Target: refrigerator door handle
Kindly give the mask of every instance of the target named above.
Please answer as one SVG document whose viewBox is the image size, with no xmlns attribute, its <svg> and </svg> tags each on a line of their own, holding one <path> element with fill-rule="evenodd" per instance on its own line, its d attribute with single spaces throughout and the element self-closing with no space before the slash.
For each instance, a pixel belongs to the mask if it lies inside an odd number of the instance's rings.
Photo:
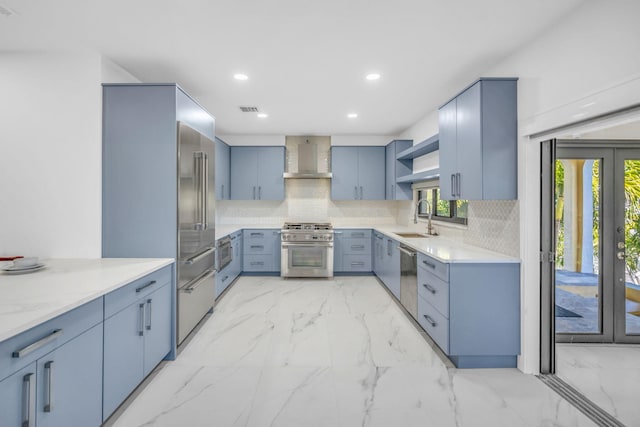
<svg viewBox="0 0 640 427">
<path fill-rule="evenodd" d="M 194 190 L 195 195 L 194 230 L 200 230 L 204 229 L 204 224 L 203 207 L 204 203 L 203 196 L 204 185 L 203 180 L 204 158 L 204 152 L 194 152 L 194 172 L 193 176 L 195 189 Z"/>
<path fill-rule="evenodd" d="M 204 164 L 202 177 L 203 183 L 203 196 L 202 194 L 203 204 L 202 208 L 203 216 L 203 229 L 207 230 L 209 225 L 208 220 L 208 213 L 209 179 L 208 181 L 209 173 L 209 157 L 207 153 L 202 153 L 204 154 L 203 161 Z"/>
</svg>

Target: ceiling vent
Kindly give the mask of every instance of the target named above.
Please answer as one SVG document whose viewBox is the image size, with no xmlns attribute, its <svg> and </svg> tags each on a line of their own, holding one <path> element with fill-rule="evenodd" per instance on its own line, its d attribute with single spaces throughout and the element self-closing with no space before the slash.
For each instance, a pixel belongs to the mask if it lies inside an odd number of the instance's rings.
<svg viewBox="0 0 640 427">
<path fill-rule="evenodd" d="M 258 107 L 242 106 L 239 107 L 242 112 L 249 113 L 257 113 L 258 111 Z"/>
<path fill-rule="evenodd" d="M 0 5 L 0 16 L 7 17 L 17 15 L 17 13 L 11 9 L 1 4 Z"/>
</svg>

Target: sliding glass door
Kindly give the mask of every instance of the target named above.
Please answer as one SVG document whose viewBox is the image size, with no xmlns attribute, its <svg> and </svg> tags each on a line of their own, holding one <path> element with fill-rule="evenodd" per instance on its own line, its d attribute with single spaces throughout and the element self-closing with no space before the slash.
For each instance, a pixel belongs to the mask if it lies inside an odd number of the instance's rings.
<svg viewBox="0 0 640 427">
<path fill-rule="evenodd" d="M 559 142 L 557 146 L 554 176 L 554 233 L 555 237 L 554 304 L 556 342 L 640 342 L 640 239 L 640 149 L 618 147 L 608 143 L 598 144 L 593 142 L 580 146 L 570 143 Z"/>
</svg>

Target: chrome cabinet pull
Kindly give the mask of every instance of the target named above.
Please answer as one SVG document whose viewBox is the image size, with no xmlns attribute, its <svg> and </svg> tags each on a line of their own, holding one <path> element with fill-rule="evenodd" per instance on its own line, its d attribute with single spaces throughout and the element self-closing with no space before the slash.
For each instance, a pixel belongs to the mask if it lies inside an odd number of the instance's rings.
<svg viewBox="0 0 640 427">
<path fill-rule="evenodd" d="M 208 247 L 210 248 L 207 248 L 201 252 L 188 258 L 184 261 L 181 262 L 186 265 L 191 265 L 199 261 L 207 256 L 211 254 L 216 250 L 212 247 Z"/>
<path fill-rule="evenodd" d="M 358 197 L 358 187 L 356 186 L 354 187 L 355 193 L 354 199 L 356 199 L 357 201 Z"/>
<path fill-rule="evenodd" d="M 351 266 L 364 266 L 365 264 L 365 263 L 361 261 L 359 262 L 351 262 Z"/>
<path fill-rule="evenodd" d="M 375 235 L 376 238 L 380 240 L 383 240 L 383 237 L 379 235 Z"/>
<path fill-rule="evenodd" d="M 363 245 L 352 245 L 351 248 L 353 250 L 364 250 L 365 248 L 365 246 Z"/>
<path fill-rule="evenodd" d="M 264 262 L 260 261 L 262 262 L 252 262 L 249 264 L 253 266 L 257 265 L 261 265 L 260 266 L 264 265 Z"/>
<path fill-rule="evenodd" d="M 53 412 L 53 369 L 54 361 L 49 361 L 44 364 L 45 374 L 44 400 L 44 405 L 43 412 Z"/>
<path fill-rule="evenodd" d="M 454 197 L 456 196 L 455 189 L 455 174 L 451 174 L 451 193 L 452 197 Z"/>
<path fill-rule="evenodd" d="M 144 336 L 144 332 L 145 312 L 145 304 L 140 302 L 139 307 L 139 326 L 138 335 L 140 336 Z"/>
<path fill-rule="evenodd" d="M 148 313 L 147 315 L 148 321 L 146 325 L 146 330 L 151 330 L 152 326 L 152 299 L 147 299 L 146 304 L 147 302 L 148 309 Z"/>
<path fill-rule="evenodd" d="M 423 288 L 424 287 L 433 294 L 435 295 L 437 291 L 435 291 L 437 290 L 428 284 L 423 284 Z"/>
<path fill-rule="evenodd" d="M 422 261 L 422 263 L 433 269 L 436 269 L 436 265 L 425 260 Z"/>
<path fill-rule="evenodd" d="M 221 199 L 224 200 L 224 184 L 222 184 L 221 187 L 221 195 L 222 193 Z"/>
<path fill-rule="evenodd" d="M 35 385 L 31 383 L 34 378 L 34 374 L 30 373 L 23 376 L 23 385 L 22 408 L 22 420 L 21 427 L 35 427 L 35 403 L 36 405 Z"/>
<path fill-rule="evenodd" d="M 264 248 L 264 246 L 262 245 L 252 245 L 251 244 L 250 249 L 258 249 L 263 250 Z"/>
<path fill-rule="evenodd" d="M 23 357 L 51 342 L 59 337 L 63 334 L 63 329 L 55 329 L 52 333 L 45 337 L 23 348 L 12 353 L 12 358 L 18 358 Z"/>
<path fill-rule="evenodd" d="M 227 280 L 229 277 L 228 275 L 226 276 L 222 279 L 223 282 Z"/>
<path fill-rule="evenodd" d="M 395 197 L 395 185 L 392 184 L 391 187 L 391 198 L 394 199 Z"/>
<path fill-rule="evenodd" d="M 261 200 L 261 186 L 258 186 L 258 199 Z"/>
<path fill-rule="evenodd" d="M 154 280 L 138 288 L 136 288 L 136 293 L 138 293 L 147 288 L 157 283 L 156 282 L 155 280 Z"/>
<path fill-rule="evenodd" d="M 256 188 L 257 187 L 253 186 L 253 200 L 256 200 Z"/>
<path fill-rule="evenodd" d="M 204 283 L 209 278 L 215 275 L 216 272 L 214 268 L 206 271 L 199 276 L 189 282 L 183 287 L 183 291 L 187 293 L 191 293 Z"/>
<path fill-rule="evenodd" d="M 252 237 L 263 237 L 264 235 L 264 233 L 262 232 L 251 232 L 250 235 Z"/>
<path fill-rule="evenodd" d="M 431 324 L 432 327 L 436 327 L 437 326 L 437 322 L 434 319 L 427 315 L 423 315 L 423 316 L 427 321 L 427 322 Z"/>
<path fill-rule="evenodd" d="M 351 234 L 351 237 L 365 237 L 365 236 L 364 232 L 355 232 Z"/>
<path fill-rule="evenodd" d="M 360 200 L 364 199 L 363 198 L 363 188 L 364 187 L 360 186 Z"/>
</svg>

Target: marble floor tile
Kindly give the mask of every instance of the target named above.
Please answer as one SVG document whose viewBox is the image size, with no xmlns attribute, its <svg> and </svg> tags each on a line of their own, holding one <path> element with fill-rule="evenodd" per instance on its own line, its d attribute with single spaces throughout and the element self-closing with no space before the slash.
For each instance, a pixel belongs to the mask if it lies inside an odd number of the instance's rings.
<svg viewBox="0 0 640 427">
<path fill-rule="evenodd" d="M 637 397 L 640 393 L 640 346 L 626 345 L 584 344 L 573 344 L 557 343 L 556 348 L 556 369 L 557 375 L 603 409 L 625 424 L 631 426 L 640 425 L 640 408 Z"/>
<path fill-rule="evenodd" d="M 241 276 L 214 307 L 214 312 L 193 338 L 182 349 L 176 361 L 167 363 L 115 421 L 114 426 L 274 426 L 293 427 L 326 426 L 330 427 L 375 426 L 409 427 L 418 426 L 454 427 L 497 426 L 591 426 L 590 421 L 536 378 L 513 369 L 493 370 L 457 370 L 445 364 L 374 276 L 340 277 L 329 280 L 304 280 Z"/>
</svg>

